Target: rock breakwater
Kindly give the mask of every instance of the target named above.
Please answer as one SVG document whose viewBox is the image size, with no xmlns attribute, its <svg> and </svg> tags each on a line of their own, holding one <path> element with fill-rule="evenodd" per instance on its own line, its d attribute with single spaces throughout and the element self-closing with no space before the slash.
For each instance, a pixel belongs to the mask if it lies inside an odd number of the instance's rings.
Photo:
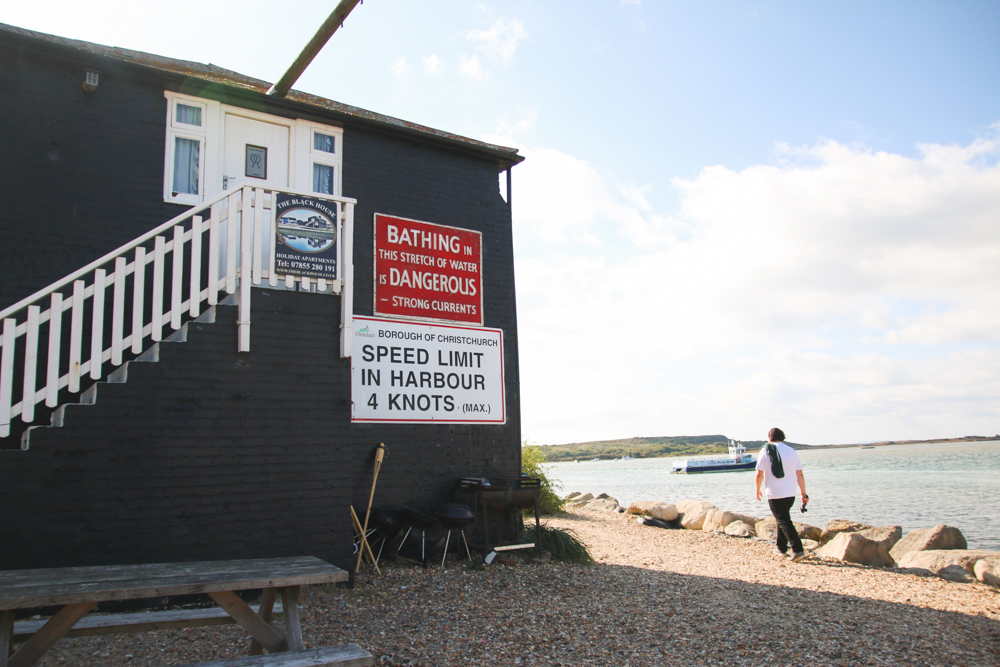
<svg viewBox="0 0 1000 667">
<path fill-rule="evenodd" d="M 875 526 L 843 519 L 832 519 L 822 528 L 799 522 L 794 523 L 807 554 L 816 559 L 839 561 L 872 567 L 897 568 L 913 574 L 933 575 L 954 582 L 978 582 L 1000 588 L 1000 551 L 970 550 L 959 528 L 942 524 L 927 528 L 919 528 L 903 535 L 901 525 Z M 696 500 L 683 500 L 673 503 L 658 501 L 636 501 L 625 508 L 609 495 L 573 492 L 563 498 L 568 506 L 591 511 L 626 513 L 637 516 L 638 522 L 651 527 L 704 531 L 740 538 L 773 541 L 776 537 L 777 526 L 773 517 L 757 517 L 720 509 L 708 501 Z"/>
</svg>

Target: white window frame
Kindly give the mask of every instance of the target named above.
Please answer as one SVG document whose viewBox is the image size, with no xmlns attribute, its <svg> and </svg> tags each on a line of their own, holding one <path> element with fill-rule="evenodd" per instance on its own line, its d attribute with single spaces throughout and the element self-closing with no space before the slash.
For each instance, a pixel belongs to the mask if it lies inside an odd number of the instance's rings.
<svg viewBox="0 0 1000 667">
<path fill-rule="evenodd" d="M 290 127 L 289 154 L 288 158 L 290 189 L 313 193 L 313 163 L 332 166 L 334 170 L 334 196 L 342 196 L 343 129 L 300 119 L 290 119 L 223 104 L 216 101 L 168 91 L 164 91 L 167 100 L 166 139 L 164 158 L 164 202 L 188 205 L 197 205 L 222 191 L 225 138 L 224 118 L 226 114 L 233 114 Z M 172 192 L 176 138 L 194 139 L 200 142 L 199 194 L 178 193 Z M 175 121 L 177 103 L 202 108 L 202 128 Z M 335 152 L 331 154 L 314 149 L 313 138 L 315 131 L 335 137 Z M 326 193 L 317 193 L 320 197 Z"/>
<path fill-rule="evenodd" d="M 215 101 L 169 92 L 164 92 L 167 99 L 166 140 L 164 156 L 164 201 L 195 206 L 206 199 L 206 191 L 214 181 L 218 167 L 218 157 L 211 153 L 216 147 L 210 137 L 218 136 L 221 113 L 221 104 Z M 199 142 L 199 171 L 198 194 L 173 192 L 173 178 L 175 163 L 176 138 L 192 139 Z M 198 127 L 176 121 L 176 110 L 178 104 L 202 108 L 202 126 Z"/>
<path fill-rule="evenodd" d="M 296 148 L 295 153 L 298 157 L 295 162 L 295 179 L 296 189 L 313 192 L 313 164 L 319 164 L 333 167 L 334 172 L 332 196 L 342 196 L 343 129 L 320 124 L 299 119 L 296 121 L 295 138 Z M 317 132 L 334 137 L 334 153 L 328 153 L 314 148 L 314 136 Z M 316 193 L 321 195 L 327 193 Z"/>
</svg>

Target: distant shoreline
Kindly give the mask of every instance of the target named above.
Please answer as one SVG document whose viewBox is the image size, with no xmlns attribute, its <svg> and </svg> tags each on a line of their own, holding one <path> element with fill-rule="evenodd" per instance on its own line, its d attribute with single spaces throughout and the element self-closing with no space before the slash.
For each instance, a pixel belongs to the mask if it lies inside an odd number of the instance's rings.
<svg viewBox="0 0 1000 667">
<path fill-rule="evenodd" d="M 894 445 L 940 444 L 954 443 L 977 442 L 1000 440 L 1000 435 L 994 436 L 969 436 L 954 438 L 946 438 L 922 440 L 899 440 L 849 444 L 800 445 L 794 447 L 801 449 L 851 448 Z"/>
<path fill-rule="evenodd" d="M 545 462 L 623 458 L 630 456 L 638 459 L 645 458 L 688 457 L 702 455 L 717 455 L 725 452 L 730 440 L 727 436 L 718 434 L 705 436 L 636 437 L 624 439 L 536 446 Z M 828 444 L 812 445 L 788 442 L 793 449 L 808 450 L 843 448 L 869 448 L 893 445 L 945 444 L 982 442 L 1000 440 L 1000 436 L 977 436 L 913 440 L 898 440 L 845 444 Z M 752 451 L 763 446 L 765 442 L 761 440 L 743 441 L 747 449 Z"/>
</svg>

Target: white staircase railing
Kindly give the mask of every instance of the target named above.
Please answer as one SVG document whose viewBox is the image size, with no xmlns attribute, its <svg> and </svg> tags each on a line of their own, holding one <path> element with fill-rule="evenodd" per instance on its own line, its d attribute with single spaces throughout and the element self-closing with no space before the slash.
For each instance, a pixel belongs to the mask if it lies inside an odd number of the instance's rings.
<svg viewBox="0 0 1000 667">
<path fill-rule="evenodd" d="M 250 285 L 293 288 L 297 283 L 308 290 L 342 295 L 341 354 L 349 357 L 353 314 L 353 199 L 246 186 L 219 196 L 169 221 L 21 301 L 0 311 L 0 437 L 9 437 L 13 419 L 33 422 L 37 404 L 56 409 L 60 403 L 60 391 L 78 394 L 87 378 L 96 381 L 122 364 L 125 356 L 141 354 L 145 346 L 162 340 L 164 328 L 175 330 L 218 303 L 219 293 L 234 295 L 238 306 L 238 351 L 250 351 Z M 336 203 L 341 251 L 338 280 L 276 275 L 270 266 L 274 236 L 272 206 L 275 192 L 325 199 Z"/>
</svg>

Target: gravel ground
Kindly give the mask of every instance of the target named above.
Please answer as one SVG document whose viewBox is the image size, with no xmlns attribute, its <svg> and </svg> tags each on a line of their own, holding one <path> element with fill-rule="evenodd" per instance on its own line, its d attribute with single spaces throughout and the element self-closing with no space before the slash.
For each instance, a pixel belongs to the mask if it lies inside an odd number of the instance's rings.
<svg viewBox="0 0 1000 667">
<path fill-rule="evenodd" d="M 382 575 L 359 574 L 355 589 L 314 588 L 302 610 L 303 634 L 310 647 L 353 642 L 375 655 L 377 665 L 929 665 L 1000 666 L 1000 591 L 983 585 L 951 583 L 941 579 L 815 559 L 794 563 L 776 557 L 769 543 L 701 532 L 644 527 L 625 515 L 575 509 L 546 523 L 573 530 L 587 544 L 598 565 L 537 564 L 522 557 L 515 566 L 472 567 L 449 558 L 447 567 L 426 569 L 403 562 L 385 564 Z M 243 655 L 248 643 L 241 629 L 230 626 L 62 640 L 39 665 L 173 666 L 177 664 Z"/>
</svg>

